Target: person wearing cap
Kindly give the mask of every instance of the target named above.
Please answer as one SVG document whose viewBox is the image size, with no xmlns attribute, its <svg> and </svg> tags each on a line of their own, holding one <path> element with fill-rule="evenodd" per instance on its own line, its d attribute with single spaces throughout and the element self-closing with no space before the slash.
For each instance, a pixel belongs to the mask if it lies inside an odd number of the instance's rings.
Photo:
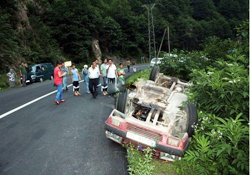
<svg viewBox="0 0 250 175">
<path fill-rule="evenodd" d="M 65 71 L 63 74 L 60 69 L 62 65 L 62 64 L 59 60 L 56 64 L 56 66 L 54 70 L 54 84 L 57 88 L 57 92 L 56 97 L 54 102 L 58 105 L 63 102 L 67 102 L 63 99 L 62 91 L 63 93 L 62 86 L 62 77 L 66 75 Z"/>
<path fill-rule="evenodd" d="M 73 89 L 75 97 L 76 96 L 81 95 L 79 91 L 79 82 L 81 79 L 80 75 L 77 68 L 75 68 L 75 64 L 72 64 L 71 75 L 71 80 L 73 84 Z"/>
<path fill-rule="evenodd" d="M 86 87 L 86 92 L 89 93 L 90 93 L 89 88 L 89 81 L 88 70 L 88 66 L 86 65 L 85 64 L 82 72 L 84 76 L 84 80 Z"/>
<path fill-rule="evenodd" d="M 97 86 L 99 82 L 100 71 L 99 70 L 96 66 L 96 64 L 97 63 L 93 62 L 91 67 L 90 67 L 88 71 L 89 79 L 89 88 L 91 93 L 94 99 L 95 98 L 96 98 L 98 94 L 97 91 Z"/>
</svg>

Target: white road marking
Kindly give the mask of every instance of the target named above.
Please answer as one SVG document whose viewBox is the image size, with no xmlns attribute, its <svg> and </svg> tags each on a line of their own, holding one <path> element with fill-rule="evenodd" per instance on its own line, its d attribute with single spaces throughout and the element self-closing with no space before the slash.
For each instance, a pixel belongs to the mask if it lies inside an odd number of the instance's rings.
<svg viewBox="0 0 250 175">
<path fill-rule="evenodd" d="M 5 113 L 1 115 L 0 114 L 0 119 L 5 117 L 25 107 L 38 101 L 44 98 L 57 92 L 57 90 L 56 90 L 54 91 L 53 91 L 42 96 L 35 99 L 20 106 Z M 73 85 L 71 84 L 66 87 L 70 87 Z M 84 81 L 85 80 L 81 80 L 81 81 L 78 82 L 80 83 Z"/>
<path fill-rule="evenodd" d="M 57 92 L 57 90 L 56 90 L 54 91 L 53 91 L 49 93 L 35 99 L 22 105 L 7 112 L 1 115 L 0 114 L 0 119 L 1 119 L 21 109 L 40 100 L 44 98 Z M 139 65 L 141 66 L 136 66 L 138 69 L 138 67 L 142 67 L 146 65 Z M 71 84 L 66 87 L 70 87 L 73 85 Z M 81 81 L 78 82 L 80 83 L 84 81 L 85 80 L 81 80 Z M 123 68 L 126 69 L 128 68 Z"/>
</svg>

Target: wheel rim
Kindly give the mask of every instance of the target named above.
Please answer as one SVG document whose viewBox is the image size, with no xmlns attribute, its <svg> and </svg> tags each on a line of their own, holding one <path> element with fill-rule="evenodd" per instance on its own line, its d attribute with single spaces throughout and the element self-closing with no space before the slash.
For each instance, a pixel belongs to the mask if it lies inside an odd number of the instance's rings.
<svg viewBox="0 0 250 175">
<path fill-rule="evenodd" d="M 40 78 L 40 82 L 43 82 L 43 78 Z"/>
</svg>

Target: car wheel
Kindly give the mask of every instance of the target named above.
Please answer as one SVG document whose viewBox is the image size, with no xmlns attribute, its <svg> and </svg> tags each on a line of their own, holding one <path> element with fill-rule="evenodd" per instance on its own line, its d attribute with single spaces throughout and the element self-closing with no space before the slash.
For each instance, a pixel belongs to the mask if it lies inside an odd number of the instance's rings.
<svg viewBox="0 0 250 175">
<path fill-rule="evenodd" d="M 43 78 L 40 78 L 39 81 L 42 82 L 43 82 Z"/>
<path fill-rule="evenodd" d="M 159 75 L 160 70 L 159 66 L 154 66 L 151 71 L 149 80 L 155 81 L 157 77 L 158 73 Z"/>
<path fill-rule="evenodd" d="M 121 112 L 124 113 L 125 113 L 126 106 L 127 100 L 127 91 L 121 91 L 120 93 L 119 91 L 118 97 L 116 99 L 116 109 Z"/>
<path fill-rule="evenodd" d="M 194 134 L 194 125 L 197 124 L 198 120 L 197 111 L 196 106 L 193 104 L 187 104 L 185 107 L 185 109 L 187 113 L 187 132 L 190 137 Z"/>
<path fill-rule="evenodd" d="M 52 81 L 54 78 L 52 74 L 50 78 Z"/>
</svg>

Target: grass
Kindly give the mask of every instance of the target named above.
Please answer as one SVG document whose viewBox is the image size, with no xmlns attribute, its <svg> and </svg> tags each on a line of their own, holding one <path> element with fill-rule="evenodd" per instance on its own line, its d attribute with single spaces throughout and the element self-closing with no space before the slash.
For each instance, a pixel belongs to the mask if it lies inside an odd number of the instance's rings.
<svg viewBox="0 0 250 175">
<path fill-rule="evenodd" d="M 9 85 L 9 81 L 7 75 L 3 74 L 0 74 L 0 92 L 10 89 Z"/>
<path fill-rule="evenodd" d="M 167 175 L 165 174 L 172 175 L 176 175 L 176 173 L 173 169 L 173 167 L 172 162 L 169 162 L 161 160 L 157 158 L 153 158 L 152 163 L 154 166 L 155 167 L 152 175 Z"/>
<path fill-rule="evenodd" d="M 150 75 L 151 69 L 152 68 L 148 68 L 148 69 L 143 70 L 134 74 L 130 76 L 126 79 L 126 86 L 129 87 L 137 80 L 139 79 L 143 79 L 148 80 Z"/>
<path fill-rule="evenodd" d="M 153 157 L 153 158 L 150 162 L 150 166 L 153 167 L 153 171 L 149 174 L 156 175 L 177 175 L 176 170 L 175 171 L 176 166 L 174 166 L 172 162 L 161 160 L 155 157 Z M 148 167 L 148 164 L 144 162 L 147 153 L 142 153 L 141 151 L 135 150 L 137 149 L 132 150 L 131 147 L 126 147 L 127 150 L 128 148 L 127 157 L 129 164 L 130 169 L 141 169 L 137 167 L 140 167 L 147 164 Z M 137 175 L 142 174 L 139 172 L 138 173 L 134 173 L 135 175 L 139 174 Z M 132 172 L 131 174 L 133 174 Z"/>
<path fill-rule="evenodd" d="M 6 74 L 0 74 L 0 92 L 2 92 L 13 89 L 13 88 L 10 88 L 9 85 L 9 80 Z M 20 82 L 17 82 L 21 80 L 19 78 L 18 81 L 16 76 L 16 83 L 14 88 L 18 87 L 20 86 Z"/>
</svg>

